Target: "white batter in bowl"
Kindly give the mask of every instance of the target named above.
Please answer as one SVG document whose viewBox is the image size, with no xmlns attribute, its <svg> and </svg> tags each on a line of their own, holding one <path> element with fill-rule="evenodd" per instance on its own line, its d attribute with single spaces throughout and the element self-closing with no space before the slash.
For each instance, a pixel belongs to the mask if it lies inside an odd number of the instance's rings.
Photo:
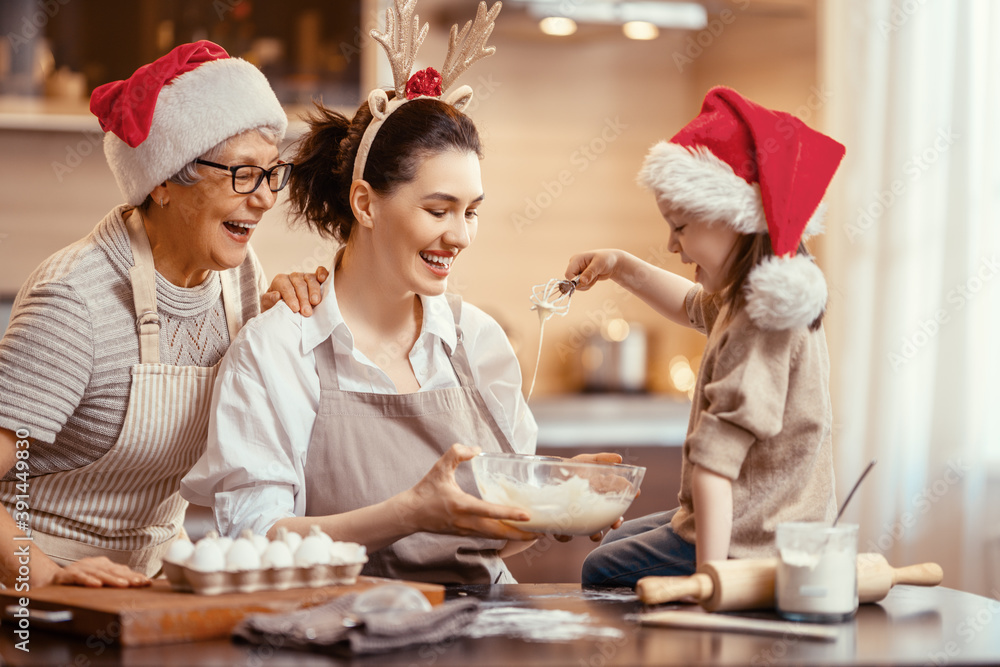
<svg viewBox="0 0 1000 667">
<path fill-rule="evenodd" d="M 643 467 L 615 464 L 588 463 L 553 457 L 482 453 L 472 459 L 473 471 L 481 497 L 493 503 L 521 508 L 531 513 L 529 521 L 508 523 L 528 532 L 563 535 L 591 535 L 609 527 L 627 510 L 637 494 L 645 471 Z"/>
</svg>

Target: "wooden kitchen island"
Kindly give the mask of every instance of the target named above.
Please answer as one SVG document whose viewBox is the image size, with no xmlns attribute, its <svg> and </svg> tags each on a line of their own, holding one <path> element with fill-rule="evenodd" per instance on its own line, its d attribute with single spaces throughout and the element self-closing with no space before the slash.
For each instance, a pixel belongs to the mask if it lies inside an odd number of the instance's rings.
<svg viewBox="0 0 1000 667">
<path fill-rule="evenodd" d="M 605 665 L 962 665 L 1000 664 L 1000 600 L 943 588 L 896 587 L 882 603 L 863 605 L 854 621 L 835 626 L 838 637 L 833 641 L 712 631 L 669 629 L 637 625 L 629 616 L 644 609 L 628 590 L 588 591 L 572 584 L 523 584 L 448 588 L 447 597 L 475 596 L 483 602 L 480 616 L 512 613 L 539 620 L 548 614 L 554 621 L 537 620 L 532 630 L 492 636 L 464 637 L 449 642 L 388 654 L 351 658 L 238 644 L 223 640 L 125 648 L 95 634 L 85 638 L 32 629 L 29 654 L 16 649 L 11 621 L 3 620 L 0 655 L 8 665 L 286 665 L 459 665 L 490 666 L 565 665 L 601 667 Z M 582 624 L 588 635 L 578 634 Z"/>
</svg>

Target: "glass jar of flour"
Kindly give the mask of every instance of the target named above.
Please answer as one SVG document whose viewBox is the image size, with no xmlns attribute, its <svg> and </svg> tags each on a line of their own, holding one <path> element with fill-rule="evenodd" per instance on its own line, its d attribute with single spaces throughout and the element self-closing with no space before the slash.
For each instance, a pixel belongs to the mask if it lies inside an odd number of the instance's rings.
<svg viewBox="0 0 1000 667">
<path fill-rule="evenodd" d="M 857 524 L 840 524 L 835 527 L 825 523 L 792 522 L 778 524 L 776 532 L 776 544 L 779 554 L 775 586 L 778 613 L 784 618 L 797 621 L 834 623 L 848 620 L 854 616 L 858 607 L 857 578 Z"/>
</svg>

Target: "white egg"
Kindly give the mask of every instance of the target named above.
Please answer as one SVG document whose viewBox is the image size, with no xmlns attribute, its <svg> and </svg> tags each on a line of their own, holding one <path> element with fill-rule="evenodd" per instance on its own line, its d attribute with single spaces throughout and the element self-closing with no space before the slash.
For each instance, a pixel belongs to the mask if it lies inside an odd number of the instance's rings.
<svg viewBox="0 0 1000 667">
<path fill-rule="evenodd" d="M 226 556 L 226 562 L 227 570 L 233 572 L 240 572 L 259 569 L 261 565 L 261 559 L 253 540 L 241 537 L 233 542 Z"/>
<path fill-rule="evenodd" d="M 274 568 L 278 569 L 283 568 L 292 567 L 294 563 L 293 555 L 291 550 L 285 542 L 280 540 L 271 541 L 261 558 L 261 568 Z"/>
<path fill-rule="evenodd" d="M 230 537 L 226 536 L 221 536 L 223 537 L 219 537 L 215 540 L 220 550 L 225 557 L 232 545 L 234 540 Z"/>
<path fill-rule="evenodd" d="M 311 534 L 303 540 L 299 548 L 295 551 L 294 558 L 295 565 L 301 567 L 306 567 L 314 565 L 322 565 L 329 564 L 330 555 L 328 543 L 320 536 Z"/>
<path fill-rule="evenodd" d="M 326 543 L 329 546 L 333 544 L 333 539 L 317 525 L 313 524 L 310 528 L 310 536 L 316 536 L 322 538 Z"/>
<path fill-rule="evenodd" d="M 290 531 L 284 527 L 279 527 L 277 532 L 278 538 L 286 543 L 293 554 L 295 553 L 303 541 L 303 537 L 298 532 Z"/>
<path fill-rule="evenodd" d="M 166 555 L 165 560 L 178 564 L 184 564 L 193 553 L 195 549 L 194 545 L 188 538 L 178 537 L 170 546 Z"/>
<path fill-rule="evenodd" d="M 366 548 L 358 543 L 348 542 L 332 541 L 329 548 L 330 558 L 330 564 L 336 565 L 353 564 L 365 561 L 366 553 Z"/>
<path fill-rule="evenodd" d="M 257 550 L 259 555 L 263 555 L 265 553 L 271 542 L 265 535 L 256 534 L 251 537 Z"/>
<path fill-rule="evenodd" d="M 259 555 L 262 555 L 269 545 L 270 541 L 265 535 L 256 534 L 255 535 L 251 529 L 245 529 L 240 533 L 240 537 L 252 541 Z"/>
<path fill-rule="evenodd" d="M 194 547 L 194 551 L 188 559 L 186 564 L 190 569 L 202 572 L 214 572 L 223 570 L 225 566 L 225 559 L 215 539 L 206 538 L 199 541 Z"/>
</svg>

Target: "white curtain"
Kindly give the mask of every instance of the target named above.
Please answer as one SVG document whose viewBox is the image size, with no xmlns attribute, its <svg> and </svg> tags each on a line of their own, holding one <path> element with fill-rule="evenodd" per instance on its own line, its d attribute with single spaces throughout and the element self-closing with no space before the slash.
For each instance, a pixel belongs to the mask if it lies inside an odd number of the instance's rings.
<svg viewBox="0 0 1000 667">
<path fill-rule="evenodd" d="M 827 327 L 831 348 L 839 494 L 841 498 L 870 459 L 879 460 L 845 516 L 861 524 L 859 550 L 883 552 L 894 566 L 935 560 L 945 568 L 945 585 L 1000 598 L 999 582 L 990 579 L 989 539 L 998 539 L 997 510 L 986 506 L 988 471 L 1000 461 L 1000 168 L 1000 4 L 991 0 L 825 0 L 821 14 L 822 81 L 828 92 L 825 129 L 848 147 L 846 157 L 830 194 L 831 210 L 822 258 L 831 293 Z"/>
</svg>

